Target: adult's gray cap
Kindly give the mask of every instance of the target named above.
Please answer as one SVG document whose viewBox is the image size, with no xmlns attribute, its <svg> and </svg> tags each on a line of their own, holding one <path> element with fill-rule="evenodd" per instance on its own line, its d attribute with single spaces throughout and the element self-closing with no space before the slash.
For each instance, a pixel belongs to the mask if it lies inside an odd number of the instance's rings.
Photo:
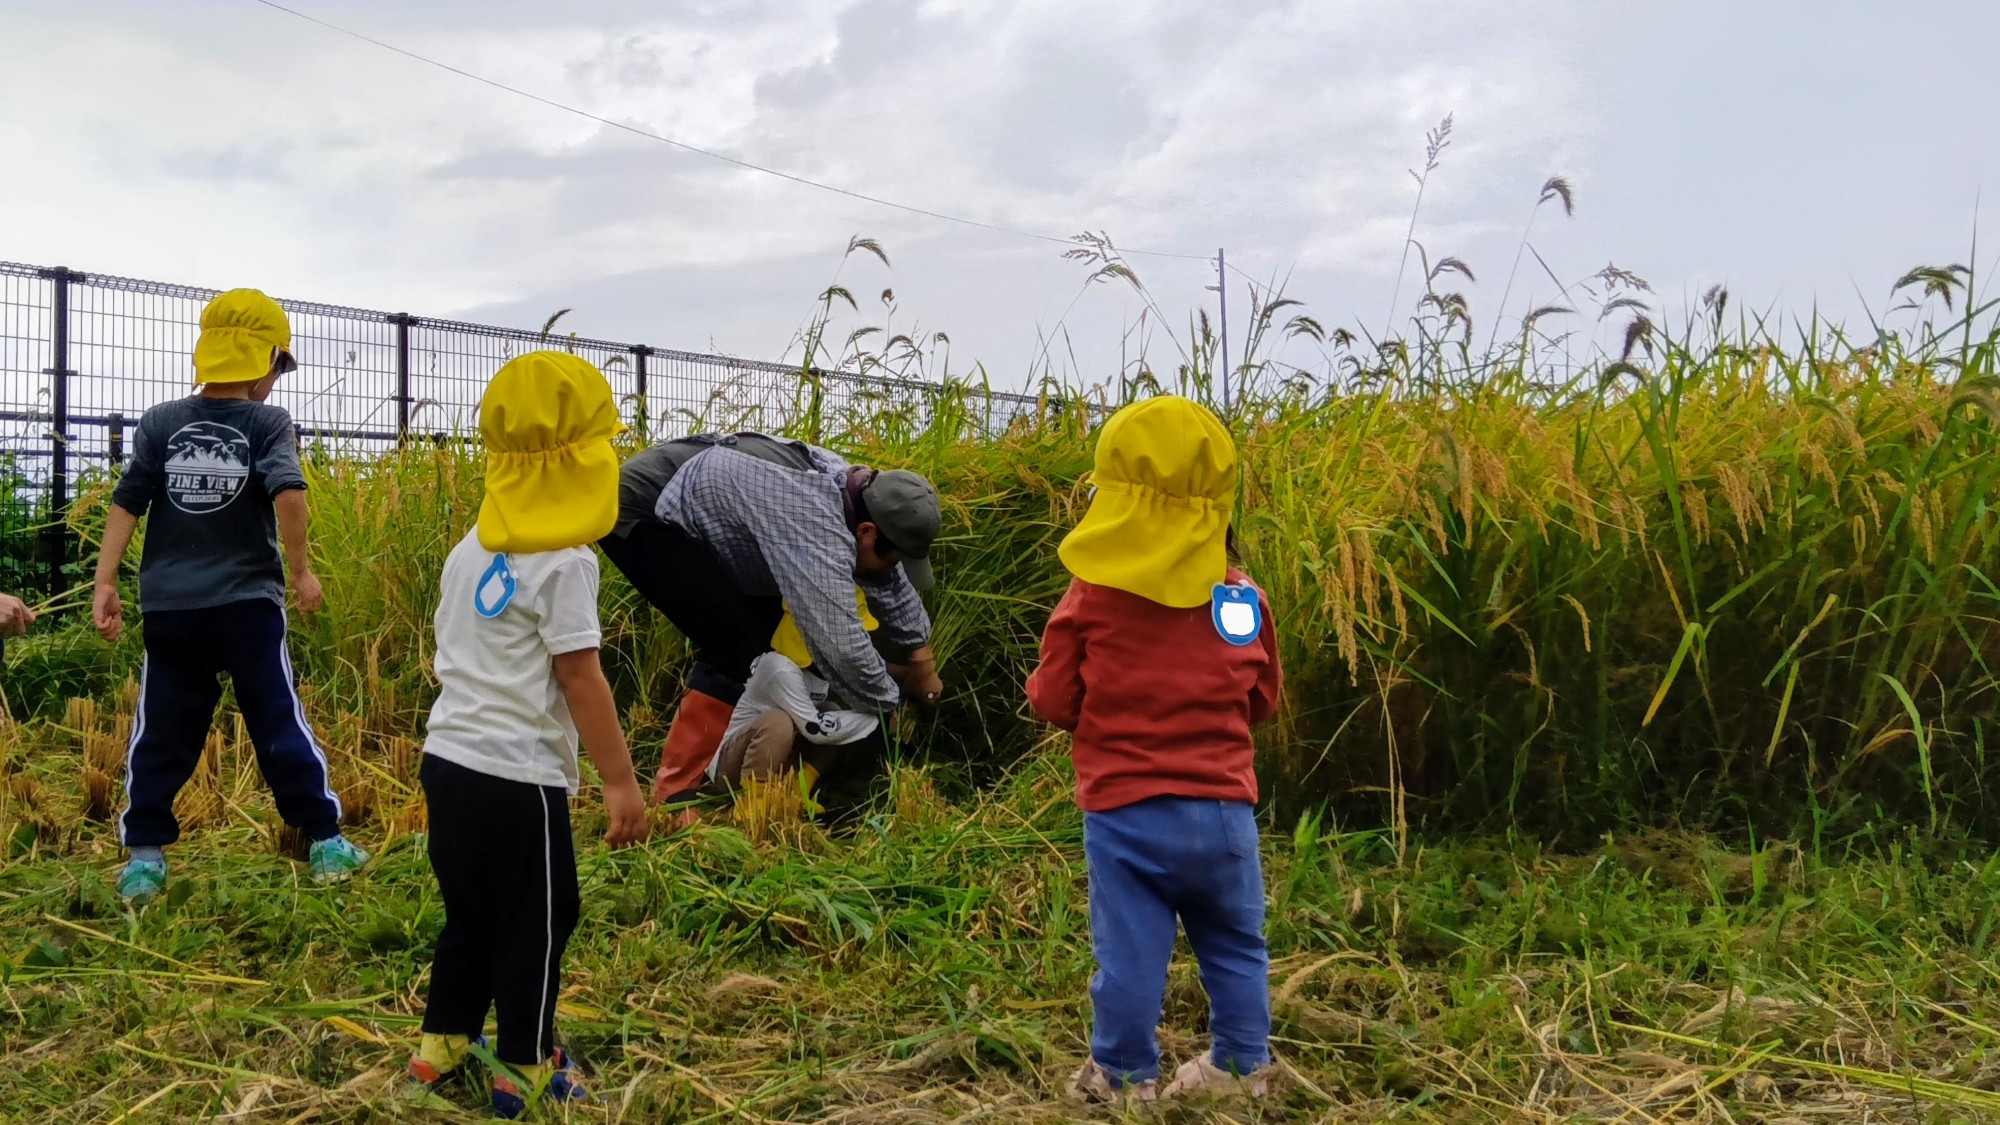
<svg viewBox="0 0 2000 1125">
<path fill-rule="evenodd" d="M 922 592 L 932 586 L 934 578 L 928 555 L 941 525 L 941 511 L 937 490 L 922 476 L 904 469 L 878 472 L 861 494 L 871 519 L 901 554 L 903 569 L 914 587 Z"/>
</svg>

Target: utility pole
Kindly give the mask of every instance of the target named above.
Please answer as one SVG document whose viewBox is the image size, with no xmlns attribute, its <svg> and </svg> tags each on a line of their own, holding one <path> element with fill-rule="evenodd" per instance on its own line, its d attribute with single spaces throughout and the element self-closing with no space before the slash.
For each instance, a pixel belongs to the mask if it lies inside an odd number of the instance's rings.
<svg viewBox="0 0 2000 1125">
<path fill-rule="evenodd" d="M 1222 403 L 1224 416 L 1229 413 L 1232 396 L 1231 391 L 1231 375 L 1228 348 L 1227 309 L 1226 292 L 1227 288 L 1226 261 L 1224 249 L 1219 247 L 1215 261 L 1218 274 L 1218 284 L 1207 288 L 1218 293 L 1219 302 L 1222 379 Z"/>
</svg>

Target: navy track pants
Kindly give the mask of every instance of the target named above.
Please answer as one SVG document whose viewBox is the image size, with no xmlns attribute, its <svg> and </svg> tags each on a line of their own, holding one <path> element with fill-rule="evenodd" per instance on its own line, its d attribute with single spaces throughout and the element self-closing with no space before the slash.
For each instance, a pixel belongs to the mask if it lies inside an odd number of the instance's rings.
<svg viewBox="0 0 2000 1125">
<path fill-rule="evenodd" d="M 197 768 L 221 693 L 220 675 L 229 675 L 263 777 L 272 790 L 281 818 L 316 841 L 337 836 L 342 807 L 330 784 L 327 760 L 313 735 L 297 693 L 287 646 L 287 621 L 284 607 L 270 600 L 256 598 L 204 609 L 149 612 L 143 618 L 145 656 L 139 705 L 128 747 L 126 785 L 127 807 L 119 819 L 120 840 L 126 847 L 170 845 L 179 838 L 179 826 L 172 809 L 175 797 Z"/>
</svg>

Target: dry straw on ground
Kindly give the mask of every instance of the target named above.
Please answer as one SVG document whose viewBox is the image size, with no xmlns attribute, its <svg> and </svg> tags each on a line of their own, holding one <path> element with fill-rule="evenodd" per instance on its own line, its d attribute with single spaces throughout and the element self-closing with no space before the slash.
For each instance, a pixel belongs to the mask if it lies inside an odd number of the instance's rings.
<svg viewBox="0 0 2000 1125">
<path fill-rule="evenodd" d="M 1840 859 L 1782 845 L 1747 854 L 1679 834 L 1620 837 L 1578 856 L 1497 841 L 1426 845 L 1398 860 L 1389 833 L 1332 834 L 1312 818 L 1267 837 L 1273 1005 L 1284 1081 L 1270 1105 L 1180 1109 L 1160 1120 L 1507 1122 L 1908 1122 L 2000 1120 L 1990 930 L 2000 911 L 2000 868 L 1931 851 Z M 603 1098 L 574 1119 L 1018 1121 L 1109 1120 L 1065 1101 L 1061 1085 L 1086 1048 L 1090 968 L 1084 866 L 1068 771 L 1055 745 L 977 803 L 945 802 L 923 771 L 898 767 L 881 802 L 860 822 L 832 830 L 775 807 L 796 787 L 747 788 L 733 827 L 716 820 L 631 852 L 584 851 L 585 916 L 567 970 L 559 1021 Z M 225 753 L 212 790 L 235 798 L 173 850 L 177 889 L 132 927 L 108 891 L 118 858 L 107 828 L 84 820 L 85 787 L 55 752 L 28 756 L 0 813 L 0 834 L 27 824 L 34 839 L 0 868 L 0 918 L 10 933 L 0 1031 L 0 1101 L 107 1121 L 138 1106 L 171 1119 L 364 1121 L 405 1112 L 398 1073 L 421 1009 L 423 970 L 441 910 L 419 845 L 384 812 L 348 830 L 383 857 L 353 884 L 320 889 L 262 843 L 276 821 L 250 759 Z M 1204 1048 L 1199 976 L 1183 952 L 1170 974 L 1161 1039 L 1170 1061 Z M 475 1091 L 439 1118 L 470 1119 Z M 586 840 L 603 822 L 585 810 L 578 825 Z"/>
</svg>

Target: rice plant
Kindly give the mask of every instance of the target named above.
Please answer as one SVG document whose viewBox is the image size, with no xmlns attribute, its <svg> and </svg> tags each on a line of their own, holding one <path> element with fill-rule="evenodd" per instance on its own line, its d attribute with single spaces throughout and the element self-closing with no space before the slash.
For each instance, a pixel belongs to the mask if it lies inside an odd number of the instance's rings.
<svg viewBox="0 0 2000 1125">
<path fill-rule="evenodd" d="M 1858 344 L 1829 329 L 1786 342 L 1754 325 L 1726 331 L 1709 318 L 1672 337 L 1654 328 L 1637 279 L 1612 268 L 1592 280 L 1606 313 L 1646 321 L 1601 360 L 1570 373 L 1550 348 L 1505 348 L 1487 362 L 1414 322 L 1411 347 L 1383 349 L 1366 377 L 1346 363 L 1280 366 L 1278 317 L 1303 315 L 1271 295 L 1246 331 L 1246 372 L 1265 373 L 1233 415 L 1245 466 L 1239 533 L 1252 572 L 1273 596 L 1290 676 L 1287 711 L 1264 741 L 1264 777 L 1283 816 L 1328 806 L 1348 824 L 1420 830 L 1520 828 L 1577 841 L 1620 827 L 1661 825 L 1759 835 L 1870 831 L 1903 821 L 1987 833 L 1995 827 L 1985 743 L 1992 721 L 1994 421 L 2000 414 L 1990 309 L 1966 309 Z M 951 691 L 935 715 L 912 725 L 912 750 L 959 787 L 997 776 L 1040 738 L 1019 700 L 1044 617 L 1066 582 L 1053 548 L 1085 503 L 1092 426 L 1118 401 L 1112 389 L 1049 388 L 1038 409 L 996 423 L 976 387 L 956 382 L 891 400 L 821 397 L 805 374 L 794 429 L 869 464 L 913 467 L 937 480 L 947 502 L 934 619 Z M 332 751 L 340 790 L 361 816 L 410 799 L 379 770 L 388 746 L 412 746 L 431 692 L 429 622 L 441 560 L 475 514 L 482 467 L 473 446 L 445 441 L 363 458 L 326 450 L 309 457 L 316 563 L 329 591 L 326 611 L 296 627 L 306 706 Z M 603 609 L 608 663 L 644 764 L 678 693 L 683 641 L 607 567 Z M 19 715 L 55 715 L 74 696 L 115 704 L 136 669 L 136 645 L 103 646 L 72 621 L 9 647 L 9 700 Z M 1204 394 L 1206 348 L 1194 347 L 1180 390 Z M 1427 278 L 1453 272 L 1425 258 Z"/>
<path fill-rule="evenodd" d="M 1255 287 L 1229 422 L 1243 452 L 1239 544 L 1273 603 L 1288 673 L 1285 710 L 1260 742 L 1275 1000 L 1289 1084 L 1273 1120 L 1559 1120 L 1994 1119 L 1991 987 L 2000 875 L 1981 844 L 2000 828 L 1986 744 L 1994 723 L 2000 329 L 1966 269 L 1924 266 L 1895 281 L 1890 310 L 1865 340 L 1816 322 L 1779 330 L 1711 291 L 1677 329 L 1643 278 L 1610 265 L 1521 316 L 1519 333 L 1473 351 L 1473 266 L 1416 244 L 1424 293 L 1399 337 L 1329 326 L 1274 285 Z M 834 824 L 788 781 L 745 786 L 728 814 L 630 853 L 584 847 L 586 920 L 562 1014 L 615 1119 L 1066 1118 L 1057 1088 L 1083 1049 L 1088 973 L 1087 886 L 1063 745 L 1024 713 L 1020 687 L 1066 577 L 1054 549 L 1089 501 L 1092 430 L 1118 404 L 1162 389 L 1208 397 L 1220 341 L 1202 315 L 1174 337 L 1149 299 L 1133 356 L 1094 380 L 1039 361 L 1033 408 L 998 414 L 982 374 L 954 376 L 947 342 L 902 324 L 893 294 L 863 303 L 836 278 L 814 303 L 794 386 L 721 388 L 706 416 L 653 420 L 660 433 L 765 420 L 866 463 L 925 472 L 945 498 L 933 608 L 947 698 L 902 726 L 885 779 L 855 815 Z M 306 461 L 325 612 L 294 624 L 303 695 L 355 833 L 382 857 L 350 890 L 311 889 L 286 860 L 305 848 L 269 807 L 240 718 L 225 705 L 181 801 L 176 890 L 145 916 L 124 913 L 109 892 L 122 759 L 136 701 L 137 639 L 105 646 L 74 616 L 8 645 L 0 756 L 0 1054 L 0 1105 L 98 1114 L 362 1119 L 388 1113 L 440 908 L 421 855 L 425 813 L 415 776 L 432 680 L 429 624 L 444 556 L 475 518 L 483 471 L 476 446 L 450 437 L 367 456 L 314 447 Z M 688 653 L 679 636 L 606 567 L 602 595 L 606 660 L 642 770 L 655 760 Z M 1182 1055 L 1198 1044 L 1204 1008 L 1184 960 L 1170 979 L 1164 1042 Z M 1077 243 L 1091 285 L 1144 285 L 1101 234 Z M 94 541 L 107 489 L 86 481 L 72 527 Z M 839 394 L 834 365 L 910 380 Z M 586 770 L 578 839 L 602 829 Z"/>
</svg>

